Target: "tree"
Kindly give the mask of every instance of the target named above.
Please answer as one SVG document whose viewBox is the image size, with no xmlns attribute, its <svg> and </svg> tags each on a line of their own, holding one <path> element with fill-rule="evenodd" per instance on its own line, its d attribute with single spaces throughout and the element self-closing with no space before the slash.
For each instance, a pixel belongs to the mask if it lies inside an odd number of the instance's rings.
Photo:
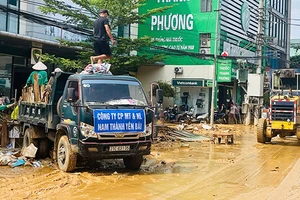
<svg viewBox="0 0 300 200">
<path fill-rule="evenodd" d="M 300 68 L 300 55 L 295 55 L 297 56 L 292 56 L 290 59 L 291 63 L 290 66 L 292 68 Z"/>
<path fill-rule="evenodd" d="M 163 90 L 163 96 L 166 97 L 170 98 L 171 97 L 175 97 L 176 93 L 176 89 L 168 82 L 162 81 L 157 81 L 157 83 L 159 86 L 159 88 Z M 156 91 L 158 88 L 156 85 L 154 88 L 153 86 L 153 91 L 152 91 L 154 96 L 156 96 Z"/>
<path fill-rule="evenodd" d="M 290 59 L 291 62 L 290 65 L 291 68 L 300 68 L 300 55 L 295 55 L 297 56 L 292 56 Z M 297 51 L 295 52 L 299 51 L 300 47 L 300 46 L 296 45 L 291 47 Z"/>
<path fill-rule="evenodd" d="M 129 25 L 137 25 L 145 22 L 146 18 L 150 17 L 152 14 L 161 12 L 172 7 L 173 6 L 167 6 L 150 10 L 145 14 L 140 15 L 137 9 L 145 4 L 146 0 L 71 0 L 75 5 L 71 6 L 63 1 L 53 0 L 44 0 L 45 6 L 39 7 L 44 14 L 58 14 L 64 16 L 66 19 L 66 23 L 89 30 L 89 31 L 93 29 L 93 22 L 99 15 L 99 10 L 103 8 L 109 10 L 109 18 L 112 31 L 113 30 L 118 27 L 123 27 Z M 137 68 L 142 64 L 151 64 L 163 60 L 163 55 L 132 54 L 132 52 L 136 52 L 143 47 L 150 46 L 152 43 L 149 37 L 134 39 L 118 37 L 117 40 L 117 44 L 112 49 L 113 56 L 109 62 L 113 65 L 112 72 L 115 74 L 123 74 L 128 73 L 131 71 L 137 71 Z M 90 58 L 93 54 L 92 39 L 90 36 L 86 41 L 80 42 L 71 42 L 63 41 L 64 44 L 75 47 L 79 47 L 82 49 L 78 51 L 78 59 L 74 60 L 59 58 L 47 54 L 42 57 L 44 61 L 60 65 L 63 69 L 69 69 L 71 65 L 74 68 L 82 68 L 89 62 Z"/>
</svg>

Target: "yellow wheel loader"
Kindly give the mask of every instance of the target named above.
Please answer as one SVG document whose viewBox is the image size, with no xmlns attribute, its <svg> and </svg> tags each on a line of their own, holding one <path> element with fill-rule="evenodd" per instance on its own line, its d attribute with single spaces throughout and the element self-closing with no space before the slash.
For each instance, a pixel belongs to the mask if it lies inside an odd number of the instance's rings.
<svg viewBox="0 0 300 200">
<path fill-rule="evenodd" d="M 270 102 L 269 115 L 268 119 L 263 118 L 259 119 L 257 134 L 257 142 L 262 143 L 270 142 L 272 138 L 278 135 L 281 137 L 290 136 L 296 135 L 300 141 L 300 107 L 299 103 L 300 99 L 299 96 L 285 95 L 276 95 L 271 98 Z"/>
</svg>

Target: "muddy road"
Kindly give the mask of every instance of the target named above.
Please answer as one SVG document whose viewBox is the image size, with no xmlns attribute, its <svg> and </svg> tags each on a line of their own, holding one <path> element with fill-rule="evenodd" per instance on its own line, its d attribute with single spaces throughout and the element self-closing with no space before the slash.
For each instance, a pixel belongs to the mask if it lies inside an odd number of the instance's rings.
<svg viewBox="0 0 300 200">
<path fill-rule="evenodd" d="M 234 145 L 215 144 L 208 142 L 192 142 L 187 143 L 175 142 L 164 142 L 153 145 L 152 154 L 146 157 L 140 171 L 134 172 L 126 170 L 120 160 L 112 160 L 108 162 L 98 162 L 91 168 L 81 163 L 74 173 L 63 173 L 49 160 L 42 160 L 43 167 L 35 168 L 29 166 L 12 168 L 5 166 L 0 167 L 0 189 L 1 199 L 11 199 L 15 200 L 22 199 L 71 199 L 75 200 L 88 199 L 216 199 L 300 199 L 300 143 L 297 139 L 292 137 L 284 139 L 274 137 L 271 144 L 257 144 L 256 139 L 256 127 L 246 127 L 242 126 L 230 126 L 235 137 Z"/>
</svg>

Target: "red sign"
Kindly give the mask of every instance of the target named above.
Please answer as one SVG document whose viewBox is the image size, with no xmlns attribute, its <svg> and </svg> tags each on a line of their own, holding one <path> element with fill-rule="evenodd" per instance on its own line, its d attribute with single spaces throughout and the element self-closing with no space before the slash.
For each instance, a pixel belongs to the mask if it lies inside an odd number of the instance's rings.
<svg viewBox="0 0 300 200">
<path fill-rule="evenodd" d="M 228 52 L 224 51 L 225 52 L 222 52 L 221 56 L 226 57 L 228 56 Z"/>
</svg>

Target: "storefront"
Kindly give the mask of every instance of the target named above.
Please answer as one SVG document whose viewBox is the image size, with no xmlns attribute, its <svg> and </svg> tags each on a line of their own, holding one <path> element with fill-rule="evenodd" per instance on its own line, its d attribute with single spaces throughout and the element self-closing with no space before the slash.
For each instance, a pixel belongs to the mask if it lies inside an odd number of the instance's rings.
<svg viewBox="0 0 300 200">
<path fill-rule="evenodd" d="M 211 103 L 210 99 L 212 90 L 211 85 L 212 87 L 212 82 L 211 80 L 199 79 L 172 79 L 172 85 L 176 88 L 177 94 L 174 100 L 175 104 L 179 106 L 181 112 L 182 111 L 187 111 L 193 108 L 195 109 L 194 114 L 195 115 L 199 114 L 208 113 L 210 109 Z"/>
<path fill-rule="evenodd" d="M 5 32 L 0 31 L 0 93 L 10 98 L 17 97 L 21 96 L 21 91 L 25 84 L 27 79 L 32 71 L 33 62 L 32 61 L 32 48 L 36 48 L 41 49 L 41 52 L 56 55 L 63 55 L 70 58 L 74 57 L 76 50 L 68 47 L 60 46 L 56 43 L 52 42 L 47 42 L 42 40 L 24 36 L 19 36 L 15 34 L 11 33 Z M 54 70 L 55 66 L 51 65 L 48 65 L 48 69 L 47 71 L 49 75 Z"/>
</svg>

